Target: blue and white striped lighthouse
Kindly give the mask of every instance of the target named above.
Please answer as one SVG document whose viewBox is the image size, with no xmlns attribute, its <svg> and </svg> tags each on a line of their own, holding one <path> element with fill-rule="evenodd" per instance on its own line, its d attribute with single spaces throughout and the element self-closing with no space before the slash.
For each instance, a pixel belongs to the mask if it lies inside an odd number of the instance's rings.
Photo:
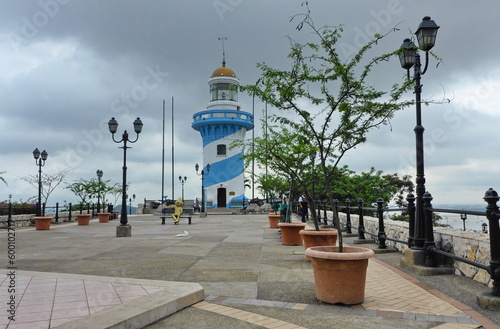
<svg viewBox="0 0 500 329">
<path fill-rule="evenodd" d="M 243 140 L 246 132 L 254 127 L 252 114 L 242 111 L 238 102 L 238 92 L 239 80 L 233 70 L 227 67 L 224 59 L 221 66 L 213 72 L 208 82 L 210 89 L 210 102 L 205 111 L 197 112 L 193 116 L 192 128 L 200 132 L 203 140 L 203 165 L 205 173 L 207 173 L 205 166 L 210 163 L 210 170 L 204 177 L 204 186 L 206 193 L 207 207 L 219 208 L 242 207 L 244 198 L 244 173 L 243 148 L 230 148 L 232 142 L 236 140 Z"/>
</svg>

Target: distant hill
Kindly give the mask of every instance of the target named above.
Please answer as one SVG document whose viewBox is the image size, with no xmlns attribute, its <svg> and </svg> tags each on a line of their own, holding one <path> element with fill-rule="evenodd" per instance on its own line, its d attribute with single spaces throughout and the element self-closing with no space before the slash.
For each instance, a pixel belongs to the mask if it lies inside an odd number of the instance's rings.
<svg viewBox="0 0 500 329">
<path fill-rule="evenodd" d="M 127 204 L 126 210 L 127 208 L 127 213 L 130 214 L 137 214 L 137 207 L 131 206 L 133 207 L 129 207 Z M 113 209 L 116 210 L 121 212 L 121 205 L 122 204 L 118 205 Z"/>
</svg>

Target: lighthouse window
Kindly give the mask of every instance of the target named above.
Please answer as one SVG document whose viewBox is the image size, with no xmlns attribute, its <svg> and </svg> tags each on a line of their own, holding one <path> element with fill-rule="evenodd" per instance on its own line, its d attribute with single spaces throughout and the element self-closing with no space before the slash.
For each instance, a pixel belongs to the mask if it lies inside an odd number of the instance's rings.
<svg viewBox="0 0 500 329">
<path fill-rule="evenodd" d="M 226 154 L 226 145 L 224 144 L 218 144 L 217 147 L 217 155 L 220 156 L 225 156 Z"/>
<path fill-rule="evenodd" d="M 238 100 L 237 89 L 237 85 L 235 85 L 227 83 L 215 83 L 210 86 L 210 89 L 211 101 L 224 100 L 236 101 Z"/>
</svg>

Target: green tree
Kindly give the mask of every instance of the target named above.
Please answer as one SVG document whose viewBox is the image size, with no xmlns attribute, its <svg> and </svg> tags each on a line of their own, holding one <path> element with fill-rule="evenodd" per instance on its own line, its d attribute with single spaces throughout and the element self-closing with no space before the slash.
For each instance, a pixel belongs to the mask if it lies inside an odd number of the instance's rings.
<svg viewBox="0 0 500 329">
<path fill-rule="evenodd" d="M 91 180 L 80 179 L 70 184 L 67 184 L 65 188 L 70 190 L 72 192 L 80 199 L 80 203 L 86 203 L 90 202 L 90 200 L 95 192 L 95 189 L 93 181 Z"/>
<path fill-rule="evenodd" d="M 302 190 L 309 194 L 307 177 L 306 173 L 310 166 L 307 159 L 310 152 L 306 151 L 310 146 L 302 135 L 285 129 L 281 129 L 278 125 L 272 125 L 262 122 L 266 126 L 268 133 L 266 136 L 256 137 L 251 141 L 238 141 L 233 144 L 248 144 L 253 146 L 244 154 L 245 163 L 249 163 L 254 159 L 260 168 L 267 167 L 267 174 L 263 174 L 258 177 L 261 191 L 265 194 L 273 192 L 277 194 L 288 193 L 292 182 Z"/>
<path fill-rule="evenodd" d="M 50 195 L 64 180 L 67 174 L 70 169 L 65 169 L 60 171 L 53 174 L 42 172 L 41 177 L 42 187 L 41 191 L 42 203 L 47 204 L 48 199 Z M 38 190 L 39 179 L 38 175 L 31 175 L 20 178 L 25 181 L 34 187 Z M 38 197 L 34 196 L 29 199 L 35 199 Z"/>
<path fill-rule="evenodd" d="M 256 84 L 243 87 L 251 94 L 254 94 L 263 101 L 280 110 L 280 115 L 273 115 L 270 120 L 278 124 L 278 128 L 271 134 L 278 134 L 278 139 L 286 133 L 294 137 L 296 151 L 285 155 L 295 157 L 291 164 L 298 173 L 303 168 L 311 165 L 307 156 L 313 152 L 317 154 L 329 202 L 333 206 L 335 180 L 335 171 L 344 155 L 366 140 L 367 134 L 371 129 L 387 124 L 395 112 L 414 102 L 401 100 L 403 94 L 412 87 L 413 82 L 405 79 L 401 85 L 397 84 L 384 88 L 383 84 L 377 84 L 377 88 L 371 85 L 372 70 L 378 65 L 386 61 L 398 52 L 385 53 L 366 59 L 367 52 L 375 52 L 374 46 L 382 44 L 383 35 L 377 35 L 349 58 L 343 60 L 337 48 L 337 43 L 342 37 L 343 27 L 316 27 L 308 11 L 306 14 L 293 17 L 301 19 L 296 29 L 301 30 L 305 27 L 318 39 L 316 43 L 310 42 L 302 44 L 291 40 L 290 67 L 286 69 L 275 69 L 263 63 L 257 64 L 261 71 L 261 77 Z M 275 159 L 281 169 L 289 161 L 283 156 Z M 343 244 L 341 230 L 339 230 L 339 244 L 341 252 Z M 317 218 L 313 216 L 315 227 L 319 229 Z M 339 222 L 335 215 L 336 226 L 339 227 Z M 274 140 L 276 136 L 272 135 L 269 139 Z M 294 147 L 287 141 L 288 147 Z"/>
<path fill-rule="evenodd" d="M 122 184 L 117 183 L 112 186 L 109 187 L 109 189 L 107 189 L 106 193 L 110 194 L 114 197 L 114 201 L 113 204 L 115 207 L 117 202 L 120 197 L 121 199 L 123 187 L 122 189 Z M 126 190 L 128 190 L 129 186 L 129 184 L 126 185 Z"/>
<path fill-rule="evenodd" d="M 392 201 L 397 203 L 402 196 L 413 191 L 415 185 L 411 181 L 411 176 L 406 175 L 401 178 L 396 173 L 392 174 L 385 174 L 380 170 L 376 170 L 372 167 L 369 172 L 363 172 L 358 174 L 350 170 L 345 166 L 339 171 L 340 175 L 335 178 L 335 185 L 333 189 L 335 198 L 340 200 L 347 199 L 355 200 L 362 198 L 365 205 L 375 206 L 379 197 L 388 203 Z"/>
<path fill-rule="evenodd" d="M 273 196 L 276 198 L 288 194 L 290 186 L 290 181 L 284 177 L 280 175 L 271 174 L 265 175 L 267 174 L 262 174 L 257 176 L 258 188 L 262 194 L 267 195 Z"/>
<path fill-rule="evenodd" d="M 3 174 L 4 174 L 7 172 L 5 171 L 1 172 L 0 173 L 0 182 L 4 183 L 7 187 L 8 185 L 8 184 L 6 180 L 4 179 Z"/>
</svg>

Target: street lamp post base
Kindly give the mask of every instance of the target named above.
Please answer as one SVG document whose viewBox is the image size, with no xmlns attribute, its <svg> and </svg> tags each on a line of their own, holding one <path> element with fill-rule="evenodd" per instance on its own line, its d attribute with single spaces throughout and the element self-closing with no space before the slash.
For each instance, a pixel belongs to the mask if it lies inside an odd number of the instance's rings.
<svg viewBox="0 0 500 329">
<path fill-rule="evenodd" d="M 131 226 L 129 225 L 118 225 L 116 231 L 116 237 L 131 237 Z"/>
</svg>

